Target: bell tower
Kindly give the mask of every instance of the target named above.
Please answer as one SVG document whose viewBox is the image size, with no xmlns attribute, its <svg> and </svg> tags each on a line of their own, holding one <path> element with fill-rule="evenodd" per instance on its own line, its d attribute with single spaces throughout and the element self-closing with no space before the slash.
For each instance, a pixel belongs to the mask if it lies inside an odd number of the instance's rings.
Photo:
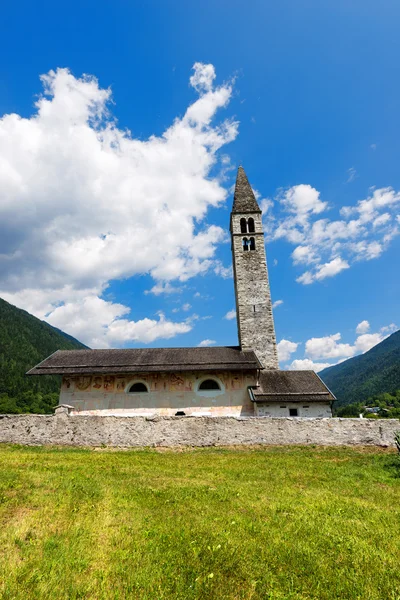
<svg viewBox="0 0 400 600">
<path fill-rule="evenodd" d="M 262 214 L 243 168 L 239 166 L 237 176 L 230 222 L 233 262 L 239 344 L 243 350 L 253 349 L 265 369 L 279 369 L 268 273 L 267 268 L 262 221 Z"/>
</svg>

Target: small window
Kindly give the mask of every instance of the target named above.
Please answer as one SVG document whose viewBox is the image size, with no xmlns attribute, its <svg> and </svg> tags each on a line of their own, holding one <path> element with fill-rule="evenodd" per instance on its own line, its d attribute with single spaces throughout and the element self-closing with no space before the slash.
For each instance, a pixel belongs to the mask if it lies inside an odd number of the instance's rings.
<svg viewBox="0 0 400 600">
<path fill-rule="evenodd" d="M 287 408 L 286 405 L 284 406 L 280 406 L 281 409 L 286 409 Z"/>
<path fill-rule="evenodd" d="M 240 221 L 240 227 L 241 233 L 247 233 L 247 225 L 246 220 L 245 218 L 241 218 Z"/>
<path fill-rule="evenodd" d="M 129 389 L 129 393 L 139 393 L 148 392 L 147 386 L 144 383 L 140 382 L 136 382 L 138 383 L 134 383 Z"/>
<path fill-rule="evenodd" d="M 175 414 L 175 416 L 186 416 L 185 412 L 183 411 L 177 411 Z"/>
<path fill-rule="evenodd" d="M 202 391 L 215 390 L 221 390 L 220 386 L 218 382 L 212 379 L 208 379 L 203 381 L 200 385 L 198 389 Z"/>
<path fill-rule="evenodd" d="M 248 221 L 248 232 L 250 233 L 254 233 L 255 231 L 255 227 L 254 220 L 253 218 L 249 218 Z"/>
<path fill-rule="evenodd" d="M 289 416 L 293 417 L 297 417 L 298 415 L 298 409 L 296 408 L 289 408 Z"/>
<path fill-rule="evenodd" d="M 308 406 L 303 406 L 304 409 L 308 409 L 310 407 Z"/>
<path fill-rule="evenodd" d="M 244 251 L 248 251 L 249 248 L 248 247 L 249 242 L 247 238 L 245 238 L 247 237 L 243 238 L 242 242 L 243 248 Z"/>
<path fill-rule="evenodd" d="M 251 237 L 249 241 L 249 247 L 250 251 L 254 251 L 255 249 L 255 241 L 254 237 Z"/>
</svg>

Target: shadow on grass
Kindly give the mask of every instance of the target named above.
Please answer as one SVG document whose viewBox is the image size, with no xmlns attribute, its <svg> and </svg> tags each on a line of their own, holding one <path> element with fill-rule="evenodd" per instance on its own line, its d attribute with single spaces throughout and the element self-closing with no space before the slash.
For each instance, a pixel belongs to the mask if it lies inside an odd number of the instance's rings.
<svg viewBox="0 0 400 600">
<path fill-rule="evenodd" d="M 385 469 L 389 472 L 392 477 L 400 479 L 400 454 L 398 454 L 394 455 L 388 456 L 386 461 L 385 462 Z"/>
</svg>

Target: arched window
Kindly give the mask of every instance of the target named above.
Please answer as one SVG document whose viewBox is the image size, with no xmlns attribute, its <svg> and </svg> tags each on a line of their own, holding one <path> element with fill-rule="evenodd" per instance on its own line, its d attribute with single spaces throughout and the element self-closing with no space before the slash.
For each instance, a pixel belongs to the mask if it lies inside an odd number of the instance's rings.
<svg viewBox="0 0 400 600">
<path fill-rule="evenodd" d="M 207 379 L 203 381 L 202 381 L 198 388 L 198 389 L 202 391 L 215 390 L 219 390 L 221 389 L 219 384 L 216 380 L 212 379 Z"/>
<path fill-rule="evenodd" d="M 255 241 L 254 237 L 251 237 L 249 241 L 249 249 L 250 251 L 254 251 L 255 249 Z"/>
<path fill-rule="evenodd" d="M 140 382 L 137 382 L 132 385 L 131 385 L 129 389 L 129 393 L 146 393 L 148 392 L 148 388 L 147 387 L 144 383 Z"/>
<path fill-rule="evenodd" d="M 254 220 L 253 218 L 249 218 L 248 221 L 248 232 L 250 233 L 254 233 L 255 231 L 255 227 Z"/>
<path fill-rule="evenodd" d="M 247 237 L 243 238 L 242 242 L 243 248 L 244 251 L 248 251 L 248 243 L 249 243 L 247 238 L 245 238 Z"/>
<path fill-rule="evenodd" d="M 240 227 L 241 233 L 247 233 L 247 225 L 246 220 L 245 218 L 241 218 L 240 221 Z"/>
</svg>

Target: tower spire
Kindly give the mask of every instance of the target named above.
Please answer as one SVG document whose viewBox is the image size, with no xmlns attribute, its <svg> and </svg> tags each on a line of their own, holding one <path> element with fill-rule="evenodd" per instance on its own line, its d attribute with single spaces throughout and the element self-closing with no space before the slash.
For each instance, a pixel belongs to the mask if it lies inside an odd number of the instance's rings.
<svg viewBox="0 0 400 600">
<path fill-rule="evenodd" d="M 258 204 L 245 172 L 242 166 L 239 166 L 236 180 L 232 213 L 261 213 L 261 210 Z"/>
<path fill-rule="evenodd" d="M 232 250 L 239 342 L 243 350 L 254 350 L 265 369 L 279 369 L 271 298 L 266 259 L 261 211 L 243 168 L 240 165 L 237 175 L 231 219 Z"/>
</svg>

